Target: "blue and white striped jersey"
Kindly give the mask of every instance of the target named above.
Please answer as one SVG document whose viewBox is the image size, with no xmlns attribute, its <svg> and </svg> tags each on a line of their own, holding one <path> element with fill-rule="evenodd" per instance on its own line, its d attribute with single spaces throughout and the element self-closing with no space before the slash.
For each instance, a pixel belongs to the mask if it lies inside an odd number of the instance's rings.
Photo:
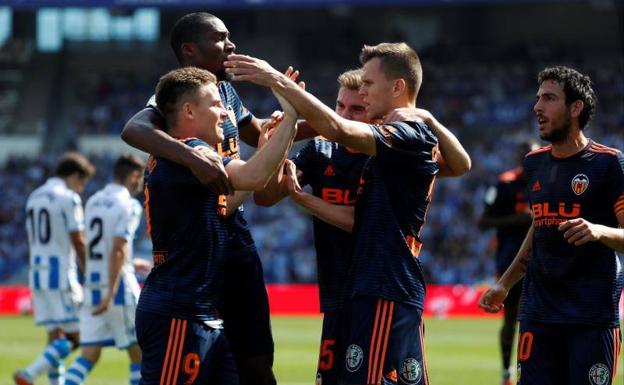
<svg viewBox="0 0 624 385">
<path fill-rule="evenodd" d="M 47 180 L 45 184 L 33 191 L 27 199 L 26 208 L 26 227 L 28 236 L 30 255 L 30 270 L 29 279 L 31 290 L 67 290 L 71 288 L 79 288 L 77 271 L 76 254 L 70 239 L 70 233 L 84 230 L 84 215 L 81 198 L 77 193 L 68 188 L 65 182 L 60 178 L 54 177 Z"/>
<path fill-rule="evenodd" d="M 132 303 L 136 304 L 139 294 L 139 288 L 132 261 L 132 243 L 141 218 L 142 208 L 139 202 L 132 198 L 126 187 L 115 183 L 110 183 L 88 199 L 85 210 L 86 224 L 87 253 L 85 273 L 85 305 L 97 306 L 106 295 L 109 289 L 109 265 L 115 237 L 127 240 L 126 259 L 123 264 L 116 297 L 112 304 L 121 305 Z"/>
</svg>

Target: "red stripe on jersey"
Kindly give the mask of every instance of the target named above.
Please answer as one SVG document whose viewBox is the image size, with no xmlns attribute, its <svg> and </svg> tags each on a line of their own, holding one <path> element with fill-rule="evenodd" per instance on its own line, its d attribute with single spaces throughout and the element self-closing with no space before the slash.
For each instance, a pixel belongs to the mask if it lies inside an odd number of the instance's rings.
<svg viewBox="0 0 624 385">
<path fill-rule="evenodd" d="M 612 155 L 616 155 L 617 153 L 617 151 L 615 150 L 611 150 L 611 149 L 595 147 L 593 144 L 591 147 L 590 145 L 589 151 L 597 153 L 603 153 Z"/>
<path fill-rule="evenodd" d="M 149 202 L 150 204 L 150 197 L 149 193 L 148 184 L 146 183 L 144 187 L 144 191 L 145 199 L 144 203 L 146 222 L 146 231 L 149 239 L 152 239 L 152 235 L 151 230 L 152 230 L 152 226 Z"/>
<path fill-rule="evenodd" d="M 552 145 L 548 145 L 546 146 L 530 152 L 527 154 L 526 154 L 525 158 L 536 154 L 544 152 L 549 151 L 552 149 Z"/>
<path fill-rule="evenodd" d="M 514 169 L 504 172 L 498 176 L 499 181 L 504 182 L 511 182 L 517 180 L 521 177 L 523 172 L 523 167 L 519 167 Z"/>
<path fill-rule="evenodd" d="M 413 256 L 416 258 L 418 257 L 421 249 L 422 243 L 417 240 L 414 236 L 408 235 L 406 237 L 406 241 L 409 248 Z"/>
<path fill-rule="evenodd" d="M 599 148 L 600 148 L 617 152 L 619 151 L 618 149 L 611 147 L 609 147 L 605 145 L 595 142 L 591 144 L 593 145 L 591 146 L 595 146 Z"/>
</svg>

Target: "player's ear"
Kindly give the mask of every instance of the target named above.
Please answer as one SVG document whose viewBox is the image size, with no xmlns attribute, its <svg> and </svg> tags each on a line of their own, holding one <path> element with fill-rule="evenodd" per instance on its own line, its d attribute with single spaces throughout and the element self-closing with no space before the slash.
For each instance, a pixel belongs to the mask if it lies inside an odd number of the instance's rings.
<svg viewBox="0 0 624 385">
<path fill-rule="evenodd" d="M 402 95 L 406 90 L 407 85 L 404 79 L 402 78 L 398 78 L 400 79 L 395 79 L 393 83 L 393 88 L 392 93 L 393 91 L 393 96 L 397 97 Z"/>
<path fill-rule="evenodd" d="M 572 119 L 573 118 L 578 118 L 580 115 L 584 107 L 584 102 L 581 100 L 577 100 L 573 102 L 572 102 L 570 106 L 570 111 Z"/>
<path fill-rule="evenodd" d="M 181 109 L 183 116 L 187 119 L 194 119 L 194 112 L 192 107 L 192 103 L 187 101 L 182 104 Z"/>
<path fill-rule="evenodd" d="M 196 52 L 196 47 L 194 43 L 188 42 L 186 42 L 181 44 L 180 48 L 180 52 L 181 52 L 183 57 L 194 57 Z"/>
</svg>

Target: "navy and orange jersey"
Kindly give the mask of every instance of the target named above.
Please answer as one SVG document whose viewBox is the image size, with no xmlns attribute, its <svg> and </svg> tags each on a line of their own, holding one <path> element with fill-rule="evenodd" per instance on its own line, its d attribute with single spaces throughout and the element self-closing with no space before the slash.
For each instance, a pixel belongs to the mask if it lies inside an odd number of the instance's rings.
<svg viewBox="0 0 624 385">
<path fill-rule="evenodd" d="M 224 140 L 217 148 L 221 155 L 234 159 L 240 159 L 239 146 L 240 142 L 239 133 L 239 127 L 246 125 L 253 119 L 253 115 L 246 109 L 231 83 L 224 81 L 218 82 L 218 87 L 222 103 L 228 114 L 229 119 L 224 119 L 222 126 L 224 134 Z M 237 211 L 225 219 L 229 234 L 228 248 L 228 252 L 234 255 L 245 255 L 256 251 L 255 245 L 247 223 L 243 216 L 244 210 L 241 204 Z"/>
<path fill-rule="evenodd" d="M 307 143 L 293 159 L 297 167 L 303 174 L 302 185 L 310 184 L 314 195 L 331 204 L 355 206 L 358 184 L 363 166 L 368 157 L 367 155 L 350 151 L 346 147 L 319 137 Z M 352 234 L 331 225 L 313 216 L 314 237 L 317 260 L 317 266 L 321 312 L 335 311 L 341 309 L 344 301 L 344 289 L 353 243 Z"/>
<path fill-rule="evenodd" d="M 216 317 L 215 310 L 219 303 L 222 292 L 223 269 L 227 238 L 227 231 L 225 223 L 225 208 L 222 204 L 223 199 L 203 186 L 186 167 L 160 157 L 151 157 L 146 171 L 145 186 L 145 210 L 149 233 L 153 244 L 154 267 L 147 279 L 139 300 L 138 310 L 189 319 L 211 320 Z M 197 139 L 186 139 L 185 144 L 206 151 L 212 151 L 207 144 Z M 223 158 L 224 165 L 229 163 L 229 158 Z"/>
<path fill-rule="evenodd" d="M 556 158 L 551 154 L 552 145 L 527 154 L 524 164 L 527 179 L 527 194 L 533 217 L 534 236 L 533 241 L 533 252 L 524 281 L 519 320 L 540 322 L 584 324 L 602 327 L 615 327 L 619 326 L 618 307 L 623 279 L 622 268 L 614 250 L 597 241 L 578 246 L 568 243 L 557 228 L 562 222 L 575 218 L 583 218 L 591 223 L 618 228 L 617 214 L 624 212 L 624 157 L 620 151 L 590 141 L 583 150 L 567 158 Z"/>
<path fill-rule="evenodd" d="M 528 212 L 528 205 L 526 197 L 526 186 L 527 184 L 523 168 L 519 167 L 508 171 L 499 175 L 497 184 L 489 188 L 486 194 L 485 205 L 485 215 L 493 217 L 503 217 Z M 528 230 L 529 225 L 518 225 L 496 229 L 498 245 L 496 253 L 497 265 L 497 271 L 501 274 L 507 269 L 515 257 L 525 237 Z"/>
<path fill-rule="evenodd" d="M 371 126 L 376 142 L 376 156 L 370 157 L 365 164 L 360 181 L 355 212 L 355 246 L 349 280 L 353 295 L 362 295 L 385 299 L 415 306 L 422 311 L 425 293 L 425 286 L 422 263 L 418 257 L 421 245 L 419 233 L 424 223 L 435 178 L 439 170 L 437 138 L 424 123 L 412 122 L 394 122 L 383 126 Z"/>
<path fill-rule="evenodd" d="M 228 115 L 228 119 L 224 119 L 221 126 L 224 134 L 224 139 L 222 143 L 216 145 L 217 151 L 223 156 L 233 159 L 240 159 L 239 147 L 240 141 L 238 128 L 247 125 L 253 118 L 252 114 L 243 104 L 235 89 L 230 82 L 224 81 L 220 81 L 217 86 L 222 103 Z M 255 246 L 251 233 L 243 216 L 244 210 L 242 204 L 236 212 L 229 216 L 226 221 L 230 235 L 230 244 L 227 249 L 234 254 L 245 254 L 256 251 Z M 160 113 L 155 102 L 155 96 L 152 96 L 147 105 Z"/>
</svg>

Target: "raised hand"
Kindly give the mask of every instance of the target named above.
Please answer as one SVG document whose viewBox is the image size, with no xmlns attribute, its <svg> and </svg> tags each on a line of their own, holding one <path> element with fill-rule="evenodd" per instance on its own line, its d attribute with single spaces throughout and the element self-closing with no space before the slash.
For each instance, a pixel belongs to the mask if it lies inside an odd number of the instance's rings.
<svg viewBox="0 0 624 385">
<path fill-rule="evenodd" d="M 261 130 L 258 141 L 258 149 L 262 148 L 270 139 L 275 131 L 275 127 L 284 119 L 284 115 L 282 111 L 277 110 L 272 113 L 270 118 L 263 121 L 261 125 Z"/>
<path fill-rule="evenodd" d="M 226 68 L 226 72 L 230 74 L 232 81 L 249 81 L 262 86 L 271 87 L 281 80 L 288 78 L 275 69 L 266 61 L 246 55 L 233 54 L 228 56 L 228 60 L 224 62 Z"/>
</svg>

